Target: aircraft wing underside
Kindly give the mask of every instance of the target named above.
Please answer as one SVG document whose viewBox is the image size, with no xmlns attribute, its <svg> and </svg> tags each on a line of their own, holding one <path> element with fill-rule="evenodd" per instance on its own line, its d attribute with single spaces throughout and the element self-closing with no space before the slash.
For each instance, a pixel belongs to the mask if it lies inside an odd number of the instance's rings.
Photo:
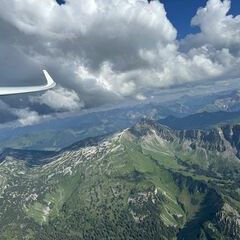
<svg viewBox="0 0 240 240">
<path fill-rule="evenodd" d="M 18 87 L 0 87 L 0 96 L 10 95 L 26 93 L 30 93 L 35 92 L 44 91 L 52 88 L 55 87 L 56 84 L 46 70 L 43 70 L 44 75 L 47 81 L 47 84 L 38 86 L 34 86 Z"/>
</svg>

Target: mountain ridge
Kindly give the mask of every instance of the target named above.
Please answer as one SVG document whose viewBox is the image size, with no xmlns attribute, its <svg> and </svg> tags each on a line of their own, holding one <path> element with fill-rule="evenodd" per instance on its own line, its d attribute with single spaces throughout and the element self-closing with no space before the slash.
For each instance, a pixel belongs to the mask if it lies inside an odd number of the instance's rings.
<svg viewBox="0 0 240 240">
<path fill-rule="evenodd" d="M 48 162 L 30 167 L 23 161 L 23 156 L 14 155 L 10 158 L 6 156 L 0 165 L 0 206 L 1 228 L 0 239 L 7 239 L 74 239 L 132 239 L 200 239 L 239 239 L 240 233 L 240 193 L 238 189 L 240 166 L 240 161 L 234 148 L 238 149 L 238 125 L 223 127 L 220 135 L 219 129 L 205 131 L 201 130 L 194 130 L 180 131 L 169 128 L 153 121 L 143 120 L 137 125 L 111 136 L 105 136 L 77 143 L 59 152 Z"/>
</svg>

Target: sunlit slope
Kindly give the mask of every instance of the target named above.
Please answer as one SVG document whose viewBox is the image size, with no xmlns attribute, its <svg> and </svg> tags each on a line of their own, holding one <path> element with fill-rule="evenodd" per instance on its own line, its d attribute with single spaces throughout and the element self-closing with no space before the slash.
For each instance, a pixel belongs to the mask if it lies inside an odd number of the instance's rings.
<svg viewBox="0 0 240 240">
<path fill-rule="evenodd" d="M 143 122 L 130 129 L 103 140 L 92 141 L 92 146 L 80 147 L 78 143 L 61 152 L 57 153 L 39 166 L 26 164 L 20 155 L 5 156 L 0 166 L 0 239 L 239 239 L 240 229 L 239 203 L 240 199 L 238 185 L 240 164 L 237 151 L 237 140 L 226 139 L 225 129 L 213 130 L 214 134 L 206 132 L 194 132 L 174 131 L 160 125 L 149 122 Z"/>
</svg>

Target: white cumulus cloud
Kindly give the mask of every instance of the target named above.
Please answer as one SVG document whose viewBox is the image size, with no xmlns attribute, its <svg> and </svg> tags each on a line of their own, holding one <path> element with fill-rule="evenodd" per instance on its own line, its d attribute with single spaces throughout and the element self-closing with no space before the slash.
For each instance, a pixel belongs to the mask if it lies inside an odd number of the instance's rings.
<svg viewBox="0 0 240 240">
<path fill-rule="evenodd" d="M 84 103 L 80 100 L 79 96 L 72 90 L 67 90 L 61 87 L 58 87 L 52 90 L 49 90 L 40 96 L 38 97 L 32 97 L 30 101 L 35 102 L 42 104 L 44 104 L 55 110 L 68 111 L 80 110 L 80 109 L 84 107 Z"/>
<path fill-rule="evenodd" d="M 231 0 L 209 0 L 204 8 L 199 8 L 196 14 L 192 19 L 191 24 L 200 28 L 200 33 L 190 35 L 185 39 L 186 43 L 189 47 L 197 46 L 201 46 L 205 44 L 211 45 L 218 49 L 227 48 L 231 50 L 234 55 L 239 55 L 240 45 L 240 15 L 234 16 L 228 14 L 231 7 Z"/>
</svg>

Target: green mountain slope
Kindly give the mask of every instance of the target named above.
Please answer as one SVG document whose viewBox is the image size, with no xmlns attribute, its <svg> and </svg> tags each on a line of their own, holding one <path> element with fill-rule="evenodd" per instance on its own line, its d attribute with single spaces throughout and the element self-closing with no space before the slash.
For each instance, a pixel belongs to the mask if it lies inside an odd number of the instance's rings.
<svg viewBox="0 0 240 240">
<path fill-rule="evenodd" d="M 106 139 L 99 139 L 92 145 L 77 144 L 60 152 L 42 157 L 38 154 L 40 165 L 34 164 L 25 159 L 28 154 L 24 153 L 4 154 L 0 167 L 0 239 L 140 239 L 240 239 L 240 198 L 239 181 L 240 161 L 238 157 L 239 141 L 238 126 L 228 126 L 213 130 L 205 131 L 190 130 L 186 131 L 176 131 L 152 122 L 145 121 L 127 130 Z"/>
</svg>

